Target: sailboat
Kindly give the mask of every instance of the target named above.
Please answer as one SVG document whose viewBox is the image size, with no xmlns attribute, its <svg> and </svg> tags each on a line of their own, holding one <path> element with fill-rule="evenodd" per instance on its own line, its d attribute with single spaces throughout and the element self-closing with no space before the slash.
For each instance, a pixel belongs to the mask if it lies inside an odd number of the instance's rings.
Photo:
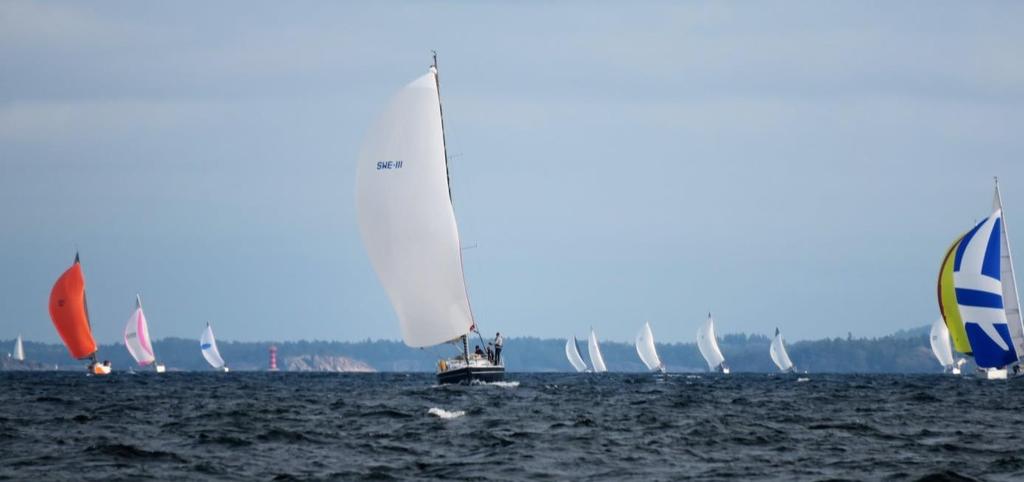
<svg viewBox="0 0 1024 482">
<path fill-rule="evenodd" d="M 652 331 L 648 322 L 646 322 L 637 336 L 635 341 L 635 345 L 638 355 L 649 371 L 658 371 L 665 374 L 665 367 L 657 354 Z"/>
<path fill-rule="evenodd" d="M 208 321 L 206 328 L 202 334 L 200 340 L 200 345 L 203 356 L 213 368 L 227 373 L 229 370 L 219 352 L 210 323 Z"/>
<path fill-rule="evenodd" d="M 713 320 L 709 312 L 707 320 L 699 327 L 697 334 L 697 342 L 699 350 L 709 366 L 709 370 L 713 372 L 720 372 L 724 374 L 729 374 L 730 370 L 726 364 L 716 338 Z"/>
<path fill-rule="evenodd" d="M 22 338 L 20 334 L 19 334 L 16 340 L 12 356 L 13 359 L 19 362 L 23 362 L 25 359 L 25 357 Z"/>
<path fill-rule="evenodd" d="M 566 355 L 570 363 L 577 372 L 584 372 L 589 370 L 580 353 L 577 340 L 574 335 L 573 337 L 568 338 L 566 342 L 565 349 Z"/>
<path fill-rule="evenodd" d="M 148 323 L 142 308 L 141 297 L 137 293 L 136 302 L 136 307 L 126 324 L 124 332 L 124 342 L 126 347 L 131 355 L 136 361 L 140 367 L 145 367 L 152 364 L 157 373 L 164 373 L 165 369 L 164 364 L 156 363 L 156 359 L 148 329 Z"/>
<path fill-rule="evenodd" d="M 995 185 L 993 212 L 963 235 L 957 238 L 947 252 L 940 269 L 937 289 L 940 311 L 953 343 L 953 349 L 960 353 L 973 356 L 975 363 L 987 379 L 1005 379 L 1009 371 L 1019 374 L 1021 356 L 1024 352 L 1024 328 L 1022 324 L 1016 283 L 999 186 L 997 178 Z"/>
<path fill-rule="evenodd" d="M 398 91 L 367 134 L 358 159 L 356 189 L 357 214 L 362 239 L 372 264 L 396 312 L 404 341 L 408 346 L 419 348 L 451 343 L 461 348 L 461 355 L 439 361 L 436 374 L 440 383 L 479 381 L 498 381 L 504 379 L 505 367 L 501 360 L 469 353 L 468 338 L 478 327 L 471 309 L 464 274 L 459 235 L 451 196 L 436 55 L 428 72 Z"/>
<path fill-rule="evenodd" d="M 966 361 L 962 359 L 955 361 L 950 342 L 948 329 L 944 321 L 941 317 L 932 323 L 930 334 L 930 344 L 933 354 L 942 366 L 944 371 L 955 375 L 959 375 L 961 371 L 960 366 Z"/>
<path fill-rule="evenodd" d="M 63 342 L 73 358 L 81 360 L 86 359 L 90 360 L 88 370 L 95 375 L 107 375 L 112 371 L 109 361 L 99 362 L 96 357 L 97 346 L 92 333 L 85 293 L 85 281 L 78 253 L 77 252 L 72 266 L 59 277 L 52 288 L 49 301 L 49 311 L 51 319 Z"/>
<path fill-rule="evenodd" d="M 794 372 L 794 366 L 787 353 L 782 336 L 779 329 L 776 328 L 774 337 L 770 346 L 770 355 L 772 360 L 782 373 Z"/>
<path fill-rule="evenodd" d="M 595 331 L 592 328 L 590 334 L 588 342 L 588 353 L 594 373 L 602 373 L 607 371 L 600 349 Z"/>
</svg>

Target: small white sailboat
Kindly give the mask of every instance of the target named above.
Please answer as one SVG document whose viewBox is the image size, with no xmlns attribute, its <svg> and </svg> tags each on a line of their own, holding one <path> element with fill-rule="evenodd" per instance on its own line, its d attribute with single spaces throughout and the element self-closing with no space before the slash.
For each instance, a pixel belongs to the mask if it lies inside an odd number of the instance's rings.
<svg viewBox="0 0 1024 482">
<path fill-rule="evenodd" d="M 495 359 L 470 353 L 467 337 L 478 329 L 470 304 L 464 276 L 461 248 L 450 188 L 436 55 L 427 73 L 399 90 L 367 134 L 357 161 L 356 206 L 362 241 L 380 281 L 388 295 L 398 319 L 404 341 L 408 346 L 420 348 L 452 343 L 461 349 L 461 355 L 439 361 L 437 375 L 439 383 L 504 380 L 505 367 L 499 355 Z"/>
<path fill-rule="evenodd" d="M 709 312 L 707 320 L 699 327 L 697 334 L 697 344 L 700 351 L 707 363 L 710 371 L 715 372 L 720 372 L 724 374 L 729 374 L 730 370 L 725 363 L 725 359 L 718 345 L 715 333 L 713 320 Z"/>
<path fill-rule="evenodd" d="M 960 366 L 965 360 L 961 359 L 957 361 L 954 357 L 949 337 L 949 331 L 941 317 L 932 324 L 930 335 L 930 344 L 933 354 L 942 366 L 944 371 L 956 375 L 960 375 Z"/>
<path fill-rule="evenodd" d="M 770 355 L 772 360 L 782 373 L 794 372 L 794 366 L 786 350 L 782 336 L 779 329 L 776 327 L 775 335 L 770 346 Z"/>
<path fill-rule="evenodd" d="M 213 368 L 227 373 L 229 370 L 219 352 L 210 323 L 208 322 L 206 328 L 201 336 L 200 343 L 202 354 L 207 361 Z"/>
<path fill-rule="evenodd" d="M 12 356 L 13 359 L 19 362 L 23 362 L 25 359 L 22 336 L 19 334 L 16 340 Z"/>
<path fill-rule="evenodd" d="M 574 335 L 567 339 L 565 349 L 566 355 L 569 362 L 578 373 L 586 372 L 588 368 L 580 353 L 577 340 Z"/>
<path fill-rule="evenodd" d="M 595 331 L 592 328 L 589 336 L 588 345 L 588 353 L 594 373 L 602 373 L 607 371 L 600 349 Z"/>
<path fill-rule="evenodd" d="M 140 295 L 137 294 L 135 309 L 126 324 L 124 332 L 124 342 L 126 347 L 131 355 L 140 367 L 145 367 L 152 364 L 157 373 L 162 373 L 166 370 L 162 364 L 156 363 L 156 359 L 148 329 L 148 323 L 143 310 Z"/>
<path fill-rule="evenodd" d="M 947 252 L 940 269 L 938 284 L 938 300 L 941 314 L 952 341 L 952 348 L 957 352 L 973 356 L 975 363 L 986 379 L 1005 379 L 1010 371 L 1016 375 L 1021 373 L 1021 360 L 1024 355 L 1024 326 L 1022 322 L 1016 281 L 999 184 L 996 179 L 992 213 L 964 234 L 957 238 Z"/>
<path fill-rule="evenodd" d="M 665 367 L 658 355 L 656 349 L 653 334 L 648 321 L 646 322 L 637 336 L 635 342 L 635 347 L 640 358 L 650 371 L 658 371 L 665 374 Z"/>
</svg>

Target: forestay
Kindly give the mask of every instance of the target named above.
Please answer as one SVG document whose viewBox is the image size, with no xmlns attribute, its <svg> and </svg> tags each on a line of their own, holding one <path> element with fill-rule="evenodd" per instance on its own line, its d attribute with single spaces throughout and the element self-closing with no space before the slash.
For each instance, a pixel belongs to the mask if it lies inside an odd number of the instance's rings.
<svg viewBox="0 0 1024 482">
<path fill-rule="evenodd" d="M 718 345 L 715 333 L 713 320 L 709 313 L 708 319 L 699 327 L 697 334 L 697 342 L 699 350 L 709 366 L 709 369 L 713 371 L 719 368 L 725 360 L 723 355 Z"/>
<path fill-rule="evenodd" d="M 465 284 L 458 231 L 449 189 L 436 70 L 432 67 L 429 72 L 401 89 L 368 132 L 358 159 L 356 190 L 357 215 L 362 239 L 374 268 L 394 307 L 405 343 L 413 347 L 432 346 L 455 339 L 469 332 L 474 324 Z"/>
<path fill-rule="evenodd" d="M 225 363 L 220 354 L 214 336 L 211 325 L 208 323 L 206 328 L 201 336 L 200 343 L 203 356 L 212 367 L 216 369 L 224 369 Z"/>
<path fill-rule="evenodd" d="M 155 355 L 151 343 L 149 334 L 147 321 L 143 311 L 140 298 L 137 294 L 136 306 L 131 316 L 127 322 L 124 332 L 124 341 L 127 348 L 131 355 L 140 366 L 147 366 L 155 361 Z"/>
<path fill-rule="evenodd" d="M 793 364 L 787 353 L 780 330 L 776 328 L 775 335 L 770 345 L 770 354 L 771 358 L 777 367 L 783 372 L 787 372 L 793 369 Z"/>
<path fill-rule="evenodd" d="M 577 372 L 584 372 L 587 370 L 587 366 L 580 354 L 578 347 L 576 338 L 574 336 L 567 339 L 565 349 L 566 355 L 570 363 Z"/>
<path fill-rule="evenodd" d="M 600 349 L 595 331 L 592 328 L 588 342 L 588 352 L 594 372 L 599 373 L 605 372 L 607 371 Z"/>
<path fill-rule="evenodd" d="M 653 334 L 650 327 L 649 322 L 645 322 L 643 327 L 637 336 L 635 341 L 635 345 L 638 355 L 649 370 L 654 371 L 658 370 L 665 371 L 656 350 Z"/>
<path fill-rule="evenodd" d="M 930 343 L 933 354 L 942 366 L 947 369 L 952 367 L 954 363 L 953 355 L 949 337 L 949 331 L 941 317 L 931 325 L 930 339 Z"/>
</svg>

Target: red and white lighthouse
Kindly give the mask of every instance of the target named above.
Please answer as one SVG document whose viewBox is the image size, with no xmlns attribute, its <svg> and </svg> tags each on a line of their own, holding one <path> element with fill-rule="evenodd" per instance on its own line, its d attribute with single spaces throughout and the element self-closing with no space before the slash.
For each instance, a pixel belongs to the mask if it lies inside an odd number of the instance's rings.
<svg viewBox="0 0 1024 482">
<path fill-rule="evenodd" d="M 269 371 L 278 371 L 277 360 L 277 347 L 273 345 L 269 349 Z"/>
</svg>

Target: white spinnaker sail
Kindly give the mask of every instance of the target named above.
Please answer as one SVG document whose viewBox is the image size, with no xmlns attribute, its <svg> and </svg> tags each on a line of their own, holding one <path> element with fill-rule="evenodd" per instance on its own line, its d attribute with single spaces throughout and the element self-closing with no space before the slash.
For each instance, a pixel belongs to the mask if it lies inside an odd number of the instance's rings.
<svg viewBox="0 0 1024 482">
<path fill-rule="evenodd" d="M 358 160 L 356 190 L 357 213 L 363 242 L 381 283 L 388 294 L 397 315 L 405 344 L 414 347 L 432 346 L 455 339 L 469 332 L 474 324 L 465 284 L 458 231 L 449 190 L 436 69 L 431 68 L 429 72 L 398 91 L 367 134 Z"/>
<path fill-rule="evenodd" d="M 567 340 L 565 349 L 568 360 L 573 367 L 578 372 L 584 372 L 587 370 L 587 366 L 582 358 L 577 345 L 575 337 L 571 337 Z"/>
<path fill-rule="evenodd" d="M 23 343 L 21 335 L 19 334 L 16 340 L 12 356 L 15 360 L 20 361 L 24 361 L 25 357 L 24 352 Z"/>
<path fill-rule="evenodd" d="M 954 361 L 948 328 L 941 317 L 932 324 L 930 335 L 930 343 L 933 354 L 939 362 L 944 368 L 952 368 Z"/>
<path fill-rule="evenodd" d="M 212 329 L 209 322 L 201 337 L 200 343 L 203 356 L 213 368 L 221 369 L 226 365 L 220 354 L 214 336 Z"/>
<path fill-rule="evenodd" d="M 607 371 L 599 346 L 595 331 L 592 328 L 588 342 L 588 351 L 592 366 L 595 373 L 601 373 Z"/>
<path fill-rule="evenodd" d="M 777 328 L 773 339 L 770 346 L 770 355 L 772 360 L 781 371 L 785 372 L 789 371 L 793 368 L 793 364 L 787 353 L 781 333 Z"/>
<path fill-rule="evenodd" d="M 638 355 L 649 370 L 653 371 L 657 370 L 664 371 L 664 368 L 656 351 L 653 334 L 650 327 L 649 323 L 647 321 L 637 336 L 635 341 L 635 345 Z"/>
<path fill-rule="evenodd" d="M 155 362 L 155 355 L 152 347 L 146 318 L 143 311 L 140 298 L 137 294 L 137 300 L 136 307 L 126 324 L 124 332 L 124 341 L 127 348 L 131 355 L 140 366 L 145 366 Z"/>
<path fill-rule="evenodd" d="M 716 370 L 725 360 L 723 355 L 718 345 L 715 333 L 713 320 L 709 313 L 708 319 L 700 326 L 697 335 L 697 340 L 698 348 L 708 364 L 710 370 Z"/>
<path fill-rule="evenodd" d="M 1002 211 L 1001 221 L 1000 264 L 1000 278 L 1002 286 L 1002 300 L 1009 332 L 1018 358 L 1024 357 L 1024 325 L 1021 318 L 1020 307 L 1014 270 L 1007 231 L 1005 211 Z M 1002 210 L 1002 200 L 997 179 L 996 181 L 993 205 L 996 210 Z"/>
</svg>

